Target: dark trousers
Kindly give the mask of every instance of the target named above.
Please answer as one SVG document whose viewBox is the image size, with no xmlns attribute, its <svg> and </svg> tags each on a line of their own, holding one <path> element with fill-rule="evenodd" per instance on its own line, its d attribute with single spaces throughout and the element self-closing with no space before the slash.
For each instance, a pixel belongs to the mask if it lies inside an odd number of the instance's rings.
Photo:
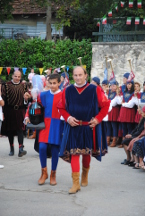
<svg viewBox="0 0 145 216">
<path fill-rule="evenodd" d="M 123 132 L 123 136 L 124 138 L 127 134 L 131 134 L 131 133 L 134 128 L 134 123 L 129 123 L 123 122 L 122 125 Z"/>
<path fill-rule="evenodd" d="M 113 137 L 118 137 L 118 122 L 108 121 L 107 124 L 107 134 L 106 132 L 107 136 L 111 137 L 113 134 Z"/>
<path fill-rule="evenodd" d="M 19 145 L 23 145 L 23 130 L 17 130 L 18 141 Z M 11 146 L 14 144 L 14 136 L 13 131 L 8 131 L 8 139 Z"/>
</svg>

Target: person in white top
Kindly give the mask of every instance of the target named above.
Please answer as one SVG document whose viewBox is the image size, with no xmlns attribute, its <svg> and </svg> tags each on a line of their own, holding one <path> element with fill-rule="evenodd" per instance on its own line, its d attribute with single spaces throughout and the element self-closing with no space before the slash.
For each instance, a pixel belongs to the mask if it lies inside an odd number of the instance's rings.
<svg viewBox="0 0 145 216">
<path fill-rule="evenodd" d="M 2 125 L 3 117 L 2 106 L 4 106 L 4 102 L 1 96 L 1 83 L 0 86 L 0 135 L 1 133 L 1 123 Z M 2 165 L 0 165 L 0 169 L 4 168 L 4 166 Z"/>
</svg>

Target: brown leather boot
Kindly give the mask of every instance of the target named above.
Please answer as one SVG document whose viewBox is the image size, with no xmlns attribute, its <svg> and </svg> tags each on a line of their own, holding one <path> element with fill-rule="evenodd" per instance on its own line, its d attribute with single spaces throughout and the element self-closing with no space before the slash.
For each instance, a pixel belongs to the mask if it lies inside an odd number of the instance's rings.
<svg viewBox="0 0 145 216">
<path fill-rule="evenodd" d="M 56 179 L 56 171 L 52 171 L 51 169 L 50 181 L 50 185 L 54 186 L 55 185 L 57 184 Z"/>
<path fill-rule="evenodd" d="M 113 140 L 110 146 L 111 147 L 116 147 L 116 142 L 117 138 L 115 137 L 113 137 Z"/>
<path fill-rule="evenodd" d="M 110 146 L 110 141 L 111 137 L 107 136 L 107 145 Z"/>
<path fill-rule="evenodd" d="M 72 175 L 73 183 L 72 187 L 69 191 L 69 194 L 74 194 L 80 190 L 80 186 L 79 179 L 80 173 L 78 172 L 73 172 Z"/>
<path fill-rule="evenodd" d="M 88 174 L 90 167 L 88 168 L 82 167 L 82 171 L 81 182 L 81 186 L 83 186 L 84 187 L 88 185 Z"/>
<path fill-rule="evenodd" d="M 38 184 L 41 185 L 43 185 L 44 184 L 46 179 L 48 179 L 47 167 L 43 168 L 42 169 L 42 173 L 40 179 L 38 180 Z"/>
<path fill-rule="evenodd" d="M 32 132 L 34 133 L 28 138 L 31 139 L 35 139 L 36 137 L 36 131 Z"/>
</svg>

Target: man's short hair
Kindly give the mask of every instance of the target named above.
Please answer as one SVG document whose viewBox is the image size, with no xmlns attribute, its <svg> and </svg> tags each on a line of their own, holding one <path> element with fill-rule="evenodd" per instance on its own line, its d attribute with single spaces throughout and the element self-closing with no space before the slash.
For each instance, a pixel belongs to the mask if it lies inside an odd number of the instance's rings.
<svg viewBox="0 0 145 216">
<path fill-rule="evenodd" d="M 83 68 L 82 69 L 86 75 L 87 73 L 87 72 L 84 67 L 80 66 L 76 66 L 75 68 L 74 66 L 73 73 L 74 71 L 77 67 Z"/>
<path fill-rule="evenodd" d="M 49 80 L 56 79 L 58 82 L 59 84 L 60 80 L 60 75 L 58 74 L 52 74 L 49 76 Z"/>
</svg>

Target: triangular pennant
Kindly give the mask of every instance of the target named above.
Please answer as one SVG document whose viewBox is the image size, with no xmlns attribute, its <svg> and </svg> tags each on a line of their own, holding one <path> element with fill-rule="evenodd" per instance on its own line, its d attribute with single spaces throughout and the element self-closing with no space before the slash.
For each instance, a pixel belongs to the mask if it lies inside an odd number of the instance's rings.
<svg viewBox="0 0 145 216">
<path fill-rule="evenodd" d="M 69 66 L 66 66 L 67 73 L 69 70 Z"/>
<path fill-rule="evenodd" d="M 115 4 L 115 8 L 118 13 L 118 4 Z"/>
<path fill-rule="evenodd" d="M 14 71 L 20 70 L 19 69 L 19 67 L 14 67 Z"/>
<path fill-rule="evenodd" d="M 112 17 L 112 10 L 109 10 L 108 15 L 110 17 Z"/>
<path fill-rule="evenodd" d="M 22 68 L 23 74 L 25 75 L 27 68 Z"/>
<path fill-rule="evenodd" d="M 3 68 L 4 67 L 0 67 L 0 75 L 1 75 Z"/>
<path fill-rule="evenodd" d="M 6 67 L 6 69 L 9 76 L 11 69 L 11 67 Z"/>
<path fill-rule="evenodd" d="M 97 24 L 98 28 L 100 25 L 100 21 L 98 21 Z"/>
<path fill-rule="evenodd" d="M 86 65 L 81 66 L 86 70 Z"/>
<path fill-rule="evenodd" d="M 43 68 L 39 68 L 39 69 L 41 76 L 43 72 Z"/>
<path fill-rule="evenodd" d="M 121 1 L 121 7 L 124 7 L 125 2 Z"/>
<path fill-rule="evenodd" d="M 131 25 L 131 17 L 127 17 L 126 25 L 127 23 L 127 25 Z"/>
<path fill-rule="evenodd" d="M 135 25 L 139 25 L 140 21 L 140 18 L 139 17 L 135 17 Z"/>
<path fill-rule="evenodd" d="M 133 0 L 129 0 L 129 7 L 132 8 L 133 6 Z"/>
<path fill-rule="evenodd" d="M 138 0 L 137 3 L 138 8 L 142 8 L 142 0 Z"/>
<path fill-rule="evenodd" d="M 103 24 L 107 24 L 107 19 L 106 14 L 103 18 L 102 23 Z"/>
</svg>

